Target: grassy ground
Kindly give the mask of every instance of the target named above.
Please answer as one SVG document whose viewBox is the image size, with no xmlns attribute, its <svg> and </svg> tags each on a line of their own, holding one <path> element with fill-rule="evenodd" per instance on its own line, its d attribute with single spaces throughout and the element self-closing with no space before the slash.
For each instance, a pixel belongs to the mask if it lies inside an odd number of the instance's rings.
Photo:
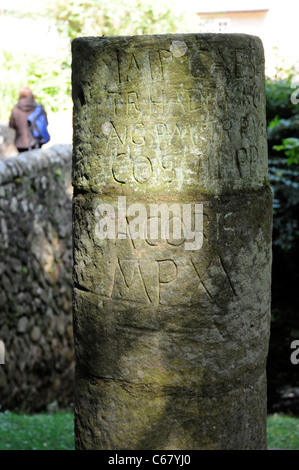
<svg viewBox="0 0 299 470">
<path fill-rule="evenodd" d="M 268 437 L 268 448 L 275 448 L 293 450 L 299 450 L 299 417 L 290 416 L 277 414 L 275 414 L 268 417 L 267 431 Z"/>
<path fill-rule="evenodd" d="M 39 414 L 35 415 L 17 414 L 6 411 L 0 414 L 0 450 L 74 450 L 73 414 L 70 412 L 60 412 L 53 414 Z M 282 449 L 299 450 L 299 417 L 295 417 L 276 414 L 268 417 L 268 447 Z"/>
<path fill-rule="evenodd" d="M 29 415 L 6 412 L 0 414 L 0 450 L 74 450 L 74 445 L 73 414 L 70 412 L 60 412 L 53 414 L 43 414 Z"/>
</svg>

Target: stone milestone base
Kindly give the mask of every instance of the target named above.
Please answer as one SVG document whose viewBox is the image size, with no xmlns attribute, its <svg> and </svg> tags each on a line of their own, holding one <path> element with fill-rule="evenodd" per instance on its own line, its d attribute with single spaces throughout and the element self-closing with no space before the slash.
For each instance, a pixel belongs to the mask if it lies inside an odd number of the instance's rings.
<svg viewBox="0 0 299 470">
<path fill-rule="evenodd" d="M 76 362 L 76 399 L 75 420 L 76 448 L 82 449 L 266 449 L 266 389 L 265 366 L 268 348 L 270 313 L 271 225 L 272 197 L 267 182 L 267 152 L 265 126 L 264 63 L 261 43 L 256 37 L 237 35 L 190 35 L 83 38 L 73 41 L 74 151 L 73 156 L 74 212 L 74 275 L 73 304 Z M 155 238 L 147 231 L 156 217 L 162 230 L 162 211 L 169 209 L 169 223 L 173 228 L 179 219 L 183 230 L 180 239 L 171 236 Z M 195 233 L 197 222 L 203 222 L 193 245 L 188 239 L 187 220 L 182 217 L 187 206 L 192 212 L 190 229 Z M 153 207 L 161 209 L 155 217 L 152 212 Z"/>
</svg>

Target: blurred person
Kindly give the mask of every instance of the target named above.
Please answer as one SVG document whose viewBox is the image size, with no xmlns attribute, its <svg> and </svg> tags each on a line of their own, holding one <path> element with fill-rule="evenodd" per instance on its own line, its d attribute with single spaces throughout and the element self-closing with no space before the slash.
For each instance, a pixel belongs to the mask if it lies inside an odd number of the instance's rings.
<svg viewBox="0 0 299 470">
<path fill-rule="evenodd" d="M 43 114 L 45 115 L 46 123 L 48 123 L 47 115 L 42 105 L 36 102 L 32 92 L 29 88 L 25 87 L 20 90 L 18 103 L 17 103 L 12 110 L 9 122 L 9 128 L 15 129 L 16 133 L 15 140 L 15 145 L 19 153 L 30 150 L 36 148 L 40 148 L 43 144 L 39 141 L 32 139 L 28 122 L 28 118 L 35 109 L 39 106 L 42 110 Z"/>
</svg>

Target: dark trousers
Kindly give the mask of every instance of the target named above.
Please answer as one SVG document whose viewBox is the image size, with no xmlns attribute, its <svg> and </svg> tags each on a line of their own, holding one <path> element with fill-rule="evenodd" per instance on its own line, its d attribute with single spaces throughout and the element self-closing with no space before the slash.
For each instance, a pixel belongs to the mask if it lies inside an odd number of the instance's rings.
<svg viewBox="0 0 299 470">
<path fill-rule="evenodd" d="M 27 148 L 17 148 L 18 152 L 20 153 L 25 152 L 31 150 L 37 149 L 42 147 L 41 143 L 40 145 L 39 143 L 37 146 L 31 149 Z"/>
</svg>

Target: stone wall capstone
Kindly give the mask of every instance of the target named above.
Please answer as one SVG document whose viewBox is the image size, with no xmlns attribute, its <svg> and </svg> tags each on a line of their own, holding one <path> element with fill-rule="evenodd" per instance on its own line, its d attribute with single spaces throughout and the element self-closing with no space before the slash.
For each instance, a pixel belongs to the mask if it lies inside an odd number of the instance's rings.
<svg viewBox="0 0 299 470">
<path fill-rule="evenodd" d="M 72 243 L 71 233 L 72 227 L 71 145 L 57 145 L 45 150 L 36 150 L 0 160 L 0 337 L 5 347 L 5 364 L 0 366 L 0 409 L 23 410 L 34 412 L 46 409 L 50 405 L 54 403 L 61 407 L 70 406 L 73 400 L 73 374 L 74 368 L 71 299 Z"/>
</svg>

